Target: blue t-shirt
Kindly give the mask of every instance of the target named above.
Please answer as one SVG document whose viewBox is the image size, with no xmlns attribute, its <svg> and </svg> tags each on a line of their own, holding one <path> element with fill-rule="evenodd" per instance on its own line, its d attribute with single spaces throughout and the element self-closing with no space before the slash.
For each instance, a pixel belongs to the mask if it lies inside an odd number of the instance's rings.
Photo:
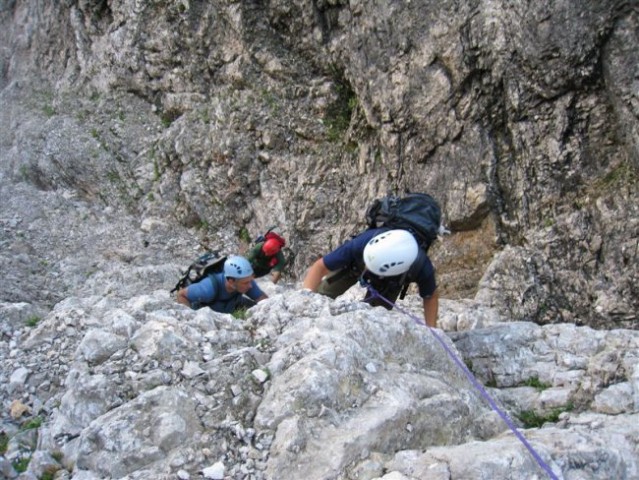
<svg viewBox="0 0 639 480">
<path fill-rule="evenodd" d="M 354 264 L 357 265 L 363 265 L 363 252 L 366 245 L 372 237 L 390 229 L 386 228 L 376 228 L 366 230 L 323 257 L 324 263 L 329 270 L 334 271 L 349 267 Z M 414 280 L 417 284 L 419 289 L 419 293 L 422 298 L 430 297 L 435 291 L 437 287 L 436 283 L 434 267 L 428 256 L 424 255 L 424 259 L 422 267 Z"/>
<path fill-rule="evenodd" d="M 242 305 L 242 294 L 238 292 L 228 292 L 225 287 L 225 278 L 224 273 L 217 273 L 207 277 L 196 283 L 188 286 L 186 293 L 186 297 L 194 309 L 206 305 L 218 312 L 225 313 L 231 313 Z M 250 290 L 245 294 L 254 301 L 264 294 L 253 279 Z"/>
</svg>

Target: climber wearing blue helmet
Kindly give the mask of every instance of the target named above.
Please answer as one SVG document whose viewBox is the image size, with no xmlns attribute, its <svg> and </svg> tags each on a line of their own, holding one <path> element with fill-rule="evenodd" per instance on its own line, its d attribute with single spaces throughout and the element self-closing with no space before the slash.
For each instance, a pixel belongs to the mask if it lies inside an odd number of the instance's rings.
<svg viewBox="0 0 639 480">
<path fill-rule="evenodd" d="M 242 308 L 248 308 L 268 297 L 255 282 L 253 269 L 250 263 L 246 258 L 239 256 L 231 256 L 225 261 L 223 272 L 210 275 L 200 281 L 179 290 L 177 296 L 177 301 L 194 309 L 207 306 L 216 311 L 223 313 L 231 313 Z"/>
</svg>

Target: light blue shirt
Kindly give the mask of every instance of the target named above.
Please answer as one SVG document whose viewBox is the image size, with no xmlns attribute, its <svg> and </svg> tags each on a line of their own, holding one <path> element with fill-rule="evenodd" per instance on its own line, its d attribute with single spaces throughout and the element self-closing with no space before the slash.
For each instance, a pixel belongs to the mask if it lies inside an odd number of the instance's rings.
<svg viewBox="0 0 639 480">
<path fill-rule="evenodd" d="M 242 302 L 243 294 L 236 292 L 228 292 L 225 287 L 225 278 L 224 273 L 217 273 L 207 277 L 196 283 L 188 286 L 186 292 L 186 297 L 194 310 L 202 307 L 207 306 L 218 312 L 225 313 L 231 313 L 242 306 Z M 265 293 L 260 289 L 255 280 L 252 280 L 250 290 L 245 294 L 253 300 L 256 300 Z"/>
</svg>

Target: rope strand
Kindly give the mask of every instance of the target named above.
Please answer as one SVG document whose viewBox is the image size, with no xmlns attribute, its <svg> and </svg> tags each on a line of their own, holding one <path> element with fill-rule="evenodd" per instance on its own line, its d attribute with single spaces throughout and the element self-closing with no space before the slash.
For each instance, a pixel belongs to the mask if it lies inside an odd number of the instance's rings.
<svg viewBox="0 0 639 480">
<path fill-rule="evenodd" d="M 416 316 L 387 299 L 369 284 L 366 286 L 373 297 L 377 297 L 392 307 L 411 318 L 419 325 L 425 325 L 455 363 L 464 373 L 473 386 L 478 390 L 491 407 L 502 419 L 514 434 L 523 444 L 537 462 L 545 471 L 552 480 L 559 480 L 550 467 L 541 457 L 523 435 L 516 427 L 510 418 L 496 403 L 464 363 L 450 348 L 437 332 L 431 327 L 423 322 Z"/>
</svg>

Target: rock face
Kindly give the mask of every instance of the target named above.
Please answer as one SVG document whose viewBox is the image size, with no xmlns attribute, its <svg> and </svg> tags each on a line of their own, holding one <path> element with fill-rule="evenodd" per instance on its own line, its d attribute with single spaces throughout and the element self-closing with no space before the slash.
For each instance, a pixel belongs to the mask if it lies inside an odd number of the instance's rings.
<svg viewBox="0 0 639 480">
<path fill-rule="evenodd" d="M 639 476 L 638 243 L 639 96 L 638 8 L 628 1 L 455 2 L 327 1 L 59 1 L 10 0 L 0 4 L 0 447 L 0 478 L 116 479 L 263 479 L 634 478 Z M 440 200 L 451 233 L 432 248 L 442 296 L 438 331 L 421 325 L 421 300 L 411 293 L 393 312 L 361 304 L 357 288 L 336 301 L 298 290 L 298 281 L 312 261 L 364 226 L 364 209 L 376 195 L 427 190 Z M 179 306 L 169 294 L 182 269 L 205 248 L 242 253 L 252 238 L 274 224 L 281 228 L 295 257 L 282 284 L 262 283 L 270 297 L 241 318 Z"/>
</svg>

